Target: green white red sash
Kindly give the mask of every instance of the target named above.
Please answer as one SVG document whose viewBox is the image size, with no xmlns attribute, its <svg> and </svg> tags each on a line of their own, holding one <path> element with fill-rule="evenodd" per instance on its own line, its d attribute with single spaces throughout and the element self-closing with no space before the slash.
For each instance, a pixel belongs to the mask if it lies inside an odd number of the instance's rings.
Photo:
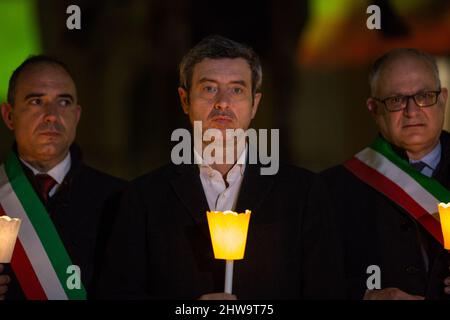
<svg viewBox="0 0 450 320">
<path fill-rule="evenodd" d="M 345 167 L 360 179 L 384 195 L 403 208 L 427 230 L 438 241 L 443 245 L 443 236 L 439 219 L 438 206 L 439 202 L 450 203 L 450 192 L 435 179 L 425 176 L 410 166 L 409 162 L 401 158 L 393 151 L 391 146 L 387 141 L 382 138 L 378 138 L 372 145 L 358 153 L 351 159 L 344 163 Z"/>
<path fill-rule="evenodd" d="M 71 274 L 67 274 L 67 267 L 73 264 L 44 206 L 25 175 L 16 155 L 12 151 L 8 156 L 6 162 L 0 166 L 0 214 L 21 219 L 22 221 L 12 258 L 11 265 L 27 298 L 33 300 L 48 300 L 86 299 L 86 292 L 83 286 L 79 289 L 68 289 L 67 280 Z"/>
</svg>

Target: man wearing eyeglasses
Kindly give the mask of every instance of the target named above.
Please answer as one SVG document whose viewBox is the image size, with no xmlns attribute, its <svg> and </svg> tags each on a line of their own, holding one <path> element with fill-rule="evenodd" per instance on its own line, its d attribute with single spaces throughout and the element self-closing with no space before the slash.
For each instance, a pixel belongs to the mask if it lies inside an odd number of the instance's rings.
<svg viewBox="0 0 450 320">
<path fill-rule="evenodd" d="M 450 201 L 450 134 L 443 130 L 444 114 L 448 91 L 441 87 L 438 68 L 433 57 L 416 49 L 395 49 L 380 57 L 373 65 L 369 78 L 371 96 L 367 101 L 367 107 L 379 130 L 379 136 L 372 144 L 341 165 L 327 170 L 322 174 L 329 183 L 336 209 L 340 214 L 340 225 L 345 255 L 347 289 L 350 297 L 356 299 L 400 299 L 413 300 L 450 298 L 449 256 L 442 244 L 442 234 L 437 212 L 437 203 Z"/>
</svg>

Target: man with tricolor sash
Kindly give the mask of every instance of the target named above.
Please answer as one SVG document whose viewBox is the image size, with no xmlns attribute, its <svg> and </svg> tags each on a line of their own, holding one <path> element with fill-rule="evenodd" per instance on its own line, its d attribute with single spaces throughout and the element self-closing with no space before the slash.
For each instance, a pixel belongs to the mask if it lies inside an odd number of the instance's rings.
<svg viewBox="0 0 450 320">
<path fill-rule="evenodd" d="M 120 191 L 123 181 L 98 171 L 83 164 L 80 149 L 73 143 L 81 111 L 74 82 L 66 66 L 58 60 L 43 55 L 27 58 L 13 73 L 9 81 L 8 102 L 1 105 L 2 117 L 7 127 L 14 133 L 15 141 L 13 148 L 0 167 L 0 214 L 22 219 L 21 226 L 8 273 L 4 274 L 5 265 L 0 265 L 0 298 L 13 299 L 51 300 L 85 299 L 92 285 L 97 246 L 101 244 L 99 230 L 103 212 L 108 209 L 107 204 L 112 205 L 113 193 Z"/>
<path fill-rule="evenodd" d="M 322 173 L 328 182 L 332 192 L 333 200 L 339 216 L 344 252 L 348 296 L 355 299 L 445 299 L 450 297 L 450 285 L 449 254 L 443 247 L 443 237 L 437 212 L 438 202 L 450 202 L 450 134 L 443 130 L 444 114 L 448 91 L 441 86 L 438 68 L 433 57 L 416 49 L 395 49 L 380 57 L 373 65 L 369 78 L 371 96 L 367 101 L 367 106 L 379 130 L 379 135 L 374 142 L 342 165 L 329 169 Z"/>
</svg>

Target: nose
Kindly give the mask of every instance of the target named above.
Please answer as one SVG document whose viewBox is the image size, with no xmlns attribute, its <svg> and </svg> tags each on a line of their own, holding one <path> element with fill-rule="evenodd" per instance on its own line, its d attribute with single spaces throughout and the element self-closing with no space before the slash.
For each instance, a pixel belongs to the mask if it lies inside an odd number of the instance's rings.
<svg viewBox="0 0 450 320">
<path fill-rule="evenodd" d="M 225 90 L 219 90 L 219 91 L 214 102 L 214 108 L 219 109 L 225 109 L 229 107 L 231 103 L 231 100 L 229 92 Z"/>
<path fill-rule="evenodd" d="M 44 110 L 45 114 L 44 115 L 44 121 L 47 122 L 53 122 L 57 121 L 58 115 L 58 106 L 56 102 L 50 102 L 45 105 Z"/>
<path fill-rule="evenodd" d="M 404 110 L 404 114 L 409 117 L 411 117 L 413 116 L 420 111 L 421 107 L 418 106 L 412 96 L 408 97 L 408 98 L 406 106 Z"/>
</svg>

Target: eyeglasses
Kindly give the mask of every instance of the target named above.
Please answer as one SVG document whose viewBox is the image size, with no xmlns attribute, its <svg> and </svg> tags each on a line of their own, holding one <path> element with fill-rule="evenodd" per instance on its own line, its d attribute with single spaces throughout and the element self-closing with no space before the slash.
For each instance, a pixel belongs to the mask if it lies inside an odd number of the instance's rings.
<svg viewBox="0 0 450 320">
<path fill-rule="evenodd" d="M 396 96 L 388 97 L 384 99 L 380 99 L 373 97 L 373 99 L 384 104 L 386 108 L 389 112 L 393 112 L 398 111 L 405 109 L 410 98 L 414 98 L 413 99 L 417 106 L 422 107 L 428 107 L 433 105 L 437 103 L 437 100 L 441 91 L 441 90 L 437 91 L 428 91 L 419 93 L 412 95 L 400 95 Z"/>
</svg>

